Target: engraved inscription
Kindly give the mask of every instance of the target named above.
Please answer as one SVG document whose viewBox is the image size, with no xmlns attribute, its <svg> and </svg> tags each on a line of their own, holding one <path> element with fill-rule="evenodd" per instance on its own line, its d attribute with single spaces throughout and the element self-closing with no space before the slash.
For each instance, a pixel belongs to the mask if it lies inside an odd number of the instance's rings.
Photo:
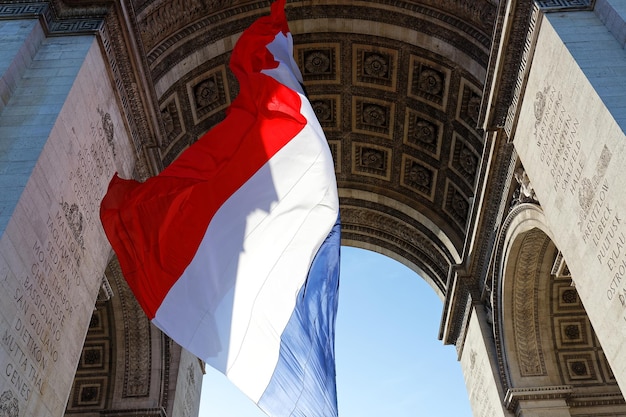
<svg viewBox="0 0 626 417">
<path fill-rule="evenodd" d="M 554 191 L 568 191 L 572 196 L 576 196 L 586 158 L 581 149 L 581 142 L 578 136 L 579 121 L 568 113 L 562 103 L 562 95 L 550 86 L 546 86 L 543 91 L 537 92 L 534 104 L 535 122 L 535 132 L 536 145 L 540 150 L 540 160 L 548 169 L 554 180 Z"/>
<path fill-rule="evenodd" d="M 78 204 L 74 216 L 80 215 L 84 217 L 84 224 L 93 227 L 99 223 L 98 217 L 99 213 L 99 203 L 102 197 L 102 190 L 107 188 L 101 183 L 108 180 L 108 173 L 115 171 L 113 156 L 114 148 L 112 147 L 113 125 L 108 114 L 104 114 L 101 121 L 96 120 L 90 123 L 92 139 L 89 145 L 84 147 L 79 150 L 76 157 L 78 164 L 76 168 L 71 171 L 69 177 L 72 188 L 76 196 Z"/>
<path fill-rule="evenodd" d="M 30 265 L 20 277 L 10 277 L 19 283 L 11 297 L 18 310 L 11 327 L 4 329 L 0 341 L 9 355 L 5 368 L 6 377 L 13 384 L 18 396 L 27 401 L 34 392 L 43 395 L 46 384 L 46 377 L 51 371 L 51 365 L 59 360 L 59 353 L 65 328 L 74 315 L 75 307 L 71 302 L 73 289 L 81 285 L 78 269 L 80 262 L 80 253 L 72 231 L 65 218 L 64 212 L 60 208 L 55 215 L 49 215 L 46 224 L 49 238 L 43 243 L 37 240 L 33 242 L 29 255 Z"/>
<path fill-rule="evenodd" d="M 485 365 L 484 361 L 480 361 L 480 366 L 476 366 L 477 359 L 476 358 L 477 354 L 473 348 L 470 352 L 470 374 L 473 375 L 473 389 L 469 396 L 474 410 L 474 414 L 480 417 L 489 417 L 497 414 L 490 400 L 487 388 L 487 383 L 484 368 L 485 370 Z"/>
<path fill-rule="evenodd" d="M 564 105 L 562 94 L 553 87 L 548 85 L 543 90 L 536 93 L 534 104 L 536 146 L 540 149 L 540 160 L 549 170 L 554 182 L 554 191 L 558 193 L 566 193 L 578 203 L 578 227 L 584 244 L 603 268 L 600 272 L 610 277 L 606 292 L 606 299 L 610 304 L 618 303 L 622 318 L 626 323 L 626 228 L 623 223 L 623 214 L 617 205 L 610 202 L 611 188 L 607 174 L 613 153 L 605 144 L 596 159 L 591 176 L 583 175 L 588 158 L 582 150 L 578 119 L 572 116 Z"/>
<path fill-rule="evenodd" d="M 110 114 L 99 111 L 99 117 L 95 117 L 90 126 L 89 144 L 82 145 L 72 159 L 76 164 L 68 167 L 68 188 L 56 207 L 39 213 L 41 217 L 33 220 L 37 233 L 30 235 L 26 233 L 15 236 L 20 256 L 20 263 L 5 271 L 0 279 L 7 283 L 12 282 L 2 301 L 12 305 L 13 315 L 0 330 L 0 345 L 4 353 L 0 358 L 0 368 L 4 373 L 7 389 L 2 396 L 12 395 L 11 401 L 5 404 L 3 396 L 0 406 L 12 410 L 17 409 L 12 405 L 38 397 L 48 397 L 56 395 L 52 386 L 58 367 L 63 367 L 68 358 L 77 358 L 80 352 L 80 346 L 68 345 L 68 335 L 73 335 L 75 325 L 81 320 L 79 303 L 82 299 L 85 249 L 88 230 L 98 226 L 99 205 L 109 172 L 114 171 L 113 148 L 114 129 Z M 3 408 L 1 415 L 11 415 L 6 413 Z"/>
</svg>

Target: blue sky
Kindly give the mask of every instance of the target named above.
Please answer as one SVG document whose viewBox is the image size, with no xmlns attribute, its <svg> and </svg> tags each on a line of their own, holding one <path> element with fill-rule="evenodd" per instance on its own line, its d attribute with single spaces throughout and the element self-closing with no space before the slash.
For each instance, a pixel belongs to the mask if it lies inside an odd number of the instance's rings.
<svg viewBox="0 0 626 417">
<path fill-rule="evenodd" d="M 382 416 L 405 417 L 472 417 L 461 371 L 454 346 L 445 346 L 437 338 L 441 315 L 442 303 L 429 285 L 415 273 L 400 263 L 377 253 L 342 246 L 342 256 L 339 304 L 336 333 L 336 358 L 339 417 L 378 417 Z M 208 367 L 203 383 L 200 417 L 266 417 L 263 413 L 221 374 Z"/>
</svg>

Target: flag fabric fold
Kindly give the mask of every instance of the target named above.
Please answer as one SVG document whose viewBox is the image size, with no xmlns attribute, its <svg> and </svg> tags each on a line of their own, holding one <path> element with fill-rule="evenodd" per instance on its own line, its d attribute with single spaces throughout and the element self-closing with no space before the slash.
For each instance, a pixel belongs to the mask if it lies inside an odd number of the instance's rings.
<svg viewBox="0 0 626 417">
<path fill-rule="evenodd" d="M 227 117 L 193 144 L 160 174 L 141 183 L 114 176 L 101 205 L 101 221 L 131 290 L 151 321 L 175 341 L 223 373 L 270 416 L 337 416 L 334 355 L 334 329 L 338 291 L 340 238 L 339 207 L 333 161 L 326 139 L 302 88 L 302 77 L 293 57 L 293 42 L 284 11 L 285 0 L 276 0 L 269 15 L 261 17 L 243 33 L 232 52 L 230 67 L 239 82 L 240 92 L 227 111 Z"/>
</svg>

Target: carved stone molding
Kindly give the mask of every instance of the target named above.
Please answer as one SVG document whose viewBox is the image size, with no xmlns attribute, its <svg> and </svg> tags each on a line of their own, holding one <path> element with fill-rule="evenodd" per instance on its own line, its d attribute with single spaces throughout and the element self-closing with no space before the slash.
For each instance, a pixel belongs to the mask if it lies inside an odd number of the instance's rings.
<svg viewBox="0 0 626 417">
<path fill-rule="evenodd" d="M 568 385 L 563 385 L 561 386 L 553 386 L 524 388 L 513 388 L 507 390 L 504 400 L 504 404 L 506 408 L 512 411 L 516 410 L 520 400 L 529 400 L 536 401 L 556 399 L 564 399 L 573 393 L 573 387 Z"/>
<path fill-rule="evenodd" d="M 516 75 L 511 74 L 512 79 L 511 82 L 510 103 L 503 102 L 496 108 L 502 113 L 498 116 L 505 119 L 501 122 L 510 139 L 513 134 L 517 121 L 521 98 L 525 89 L 528 71 L 537 37 L 539 32 L 539 24 L 540 14 L 539 9 L 534 3 L 528 19 L 528 27 L 522 43 L 519 47 L 519 67 Z"/>
<path fill-rule="evenodd" d="M 537 286 L 541 277 L 539 273 L 541 262 L 546 248 L 550 240 L 543 232 L 534 228 L 523 236 L 519 252 L 516 256 L 516 261 L 514 275 L 505 279 L 513 279 L 512 301 L 513 305 L 513 323 L 514 337 L 520 373 L 523 376 L 540 376 L 546 374 L 546 368 L 541 345 L 541 339 L 539 329 L 539 319 L 537 297 Z"/>
<path fill-rule="evenodd" d="M 124 31 L 131 28 L 124 28 L 116 11 L 112 9 L 106 18 L 106 23 L 99 32 L 100 36 L 111 70 L 116 88 L 119 95 L 122 109 L 127 122 L 136 156 L 135 176 L 144 180 L 160 171 L 160 161 L 154 161 L 147 153 L 156 147 L 154 133 L 151 128 L 142 98 L 150 96 L 150 92 L 145 92 L 146 96 L 140 93 L 140 83 L 137 79 L 135 70 L 126 44 Z"/>
<path fill-rule="evenodd" d="M 540 8 L 544 11 L 555 12 L 559 11 L 580 10 L 592 10 L 595 0 L 535 0 L 536 4 Z"/>
<path fill-rule="evenodd" d="M 150 393 L 152 355 L 151 342 L 151 329 L 149 321 L 123 278 L 119 265 L 116 261 L 110 263 L 107 275 L 115 280 L 122 309 L 124 344 L 124 372 L 122 397 L 147 397 Z"/>
<path fill-rule="evenodd" d="M 626 402 L 618 388 L 614 393 L 609 392 L 597 394 L 572 394 L 568 399 L 567 404 L 572 408 L 612 406 L 622 406 L 621 410 L 624 410 L 624 406 Z M 592 415 L 586 415 L 583 417 L 592 417 Z"/>
<path fill-rule="evenodd" d="M 415 2 L 395 0 L 381 8 L 380 4 L 366 2 L 356 5 L 348 3 L 342 4 L 324 4 L 320 7 L 312 7 L 308 4 L 295 2 L 289 5 L 286 11 L 289 22 L 301 20 L 323 20 L 359 19 L 365 21 L 372 20 L 412 30 L 417 28 L 428 36 L 453 45 L 481 65 L 486 66 L 488 62 L 488 49 L 491 42 L 490 36 L 495 14 L 495 6 L 489 2 L 484 2 L 480 5 L 479 20 L 465 19 L 443 11 L 440 2 L 435 2 L 430 8 Z M 266 13 L 269 1 L 244 2 L 236 7 L 218 9 L 209 4 L 202 11 L 202 18 L 194 20 L 192 15 L 180 16 L 176 24 L 179 28 L 165 31 L 155 27 L 167 23 L 171 18 L 159 18 L 157 12 L 149 17 L 142 11 L 139 17 L 140 29 L 150 40 L 146 44 L 147 56 L 155 79 L 159 78 L 172 66 L 180 61 L 185 56 L 174 50 L 174 47 L 192 50 L 200 48 L 204 45 L 235 35 L 249 25 L 256 16 Z M 158 2 L 158 6 L 172 15 L 176 10 L 173 3 L 182 3 L 182 0 Z M 156 37 L 150 39 L 149 34 L 156 34 Z"/>
<path fill-rule="evenodd" d="M 530 1 L 507 1 L 500 2 L 491 52 L 491 58 L 488 68 L 485 86 L 491 89 L 484 92 L 479 112 L 478 123 L 486 130 L 505 126 L 507 118 L 511 121 L 510 111 L 517 112 L 517 97 L 521 94 L 522 82 L 529 56 L 530 47 L 536 36 L 535 23 L 537 18 L 538 8 L 534 2 Z M 509 4 L 512 2 L 513 6 L 509 12 Z M 501 55 L 500 59 L 496 58 Z"/>
<path fill-rule="evenodd" d="M 134 28 L 125 26 L 119 11 L 113 3 L 101 1 L 87 2 L 76 0 L 72 3 L 68 4 L 60 0 L 33 2 L 14 2 L 10 0 L 0 0 L 0 19 L 40 18 L 39 19 L 48 35 L 84 35 L 88 34 L 99 35 L 108 61 L 137 156 L 136 176 L 142 180 L 160 171 L 160 162 L 150 157 L 148 149 L 154 148 L 154 133 L 151 127 L 144 100 L 152 95 L 149 91 L 142 94 L 140 86 L 144 85 L 138 78 L 138 66 L 142 66 L 142 62 L 133 62 L 127 40 Z"/>
<path fill-rule="evenodd" d="M 552 386 L 508 389 L 505 395 L 504 404 L 507 409 L 514 412 L 518 411 L 520 401 L 537 401 L 560 399 L 564 399 L 568 407 L 579 408 L 604 407 L 622 406 L 626 404 L 623 397 L 619 391 L 591 394 L 579 393 L 573 385 L 558 385 Z M 585 417 L 596 416 L 600 414 L 594 413 L 592 414 L 583 414 Z M 618 411 L 614 407 L 612 411 Z M 575 415 L 580 415 L 580 411 Z"/>
<path fill-rule="evenodd" d="M 50 2 L 14 2 L 3 0 L 0 3 L 0 19 L 40 18 L 46 32 L 50 34 L 59 35 L 95 34 L 101 29 L 104 23 L 104 10 L 97 8 L 89 15 L 78 17 L 68 17 L 60 16 L 55 7 L 51 6 Z"/>
<path fill-rule="evenodd" d="M 485 164 L 493 157 L 496 161 L 497 170 L 492 172 L 484 185 L 485 166 L 478 167 L 478 177 L 475 182 L 484 187 L 485 192 L 482 211 L 473 215 L 482 217 L 480 224 L 471 223 L 476 229 L 477 238 L 473 242 L 474 246 L 467 245 L 464 249 L 464 253 L 475 252 L 474 256 L 464 256 L 463 264 L 457 266 L 457 272 L 450 279 L 462 282 L 457 287 L 462 288 L 468 293 L 464 296 L 470 299 L 469 303 L 454 303 L 448 296 L 445 301 L 444 311 L 448 314 L 441 321 L 440 334 L 445 343 L 456 343 L 458 352 L 462 351 L 464 329 L 468 325 L 466 305 L 483 302 L 488 306 L 493 302 L 480 293 L 490 294 L 493 287 L 493 267 L 498 263 L 497 256 L 493 258 L 489 254 L 496 246 L 502 244 L 497 242 L 499 229 L 497 225 L 503 223 L 508 209 L 508 204 L 502 201 L 502 196 L 508 188 L 512 178 L 516 159 L 516 155 L 512 144 L 506 143 L 501 135 L 494 133 L 486 136 L 486 152 L 493 155 L 485 154 L 481 156 L 481 165 Z M 478 293 L 470 298 L 470 292 Z M 477 192 L 478 196 L 482 191 L 478 188 Z M 448 283 L 452 286 L 453 282 Z"/>
<path fill-rule="evenodd" d="M 145 417 L 168 417 L 166 410 L 162 407 L 158 407 L 156 408 L 142 408 L 126 409 L 122 411 L 117 410 L 113 411 L 108 411 L 102 414 L 107 417 L 134 417 L 138 416 Z"/>
<path fill-rule="evenodd" d="M 504 261 L 505 252 L 509 229 L 516 220 L 524 211 L 529 210 L 541 213 L 541 209 L 537 206 L 529 204 L 521 204 L 516 206 L 511 210 L 503 221 L 498 231 L 497 241 L 495 243 L 493 260 L 490 266 L 490 270 L 488 278 L 490 279 L 489 286 L 487 293 L 491 296 L 490 305 L 493 312 L 492 319 L 493 325 L 494 345 L 497 357 L 500 380 L 504 388 L 507 389 L 511 387 L 510 373 L 509 372 L 504 343 L 505 336 L 503 330 L 502 316 L 501 313 L 504 309 L 503 290 L 503 278 L 501 269 Z M 511 181 L 512 174 L 514 167 L 514 157 L 512 163 L 510 164 L 509 181 Z M 503 209 L 503 203 L 499 207 Z M 535 326 L 534 319 L 532 326 Z"/>
<path fill-rule="evenodd" d="M 447 277 L 450 261 L 442 251 L 440 243 L 435 241 L 435 237 L 429 235 L 424 231 L 420 230 L 417 225 L 410 224 L 409 219 L 403 221 L 399 213 L 394 213 L 392 209 L 373 205 L 369 208 L 363 207 L 369 205 L 350 200 L 342 200 L 341 214 L 342 218 L 342 234 L 344 238 L 356 238 L 360 241 L 369 242 L 376 242 L 376 245 L 384 247 L 391 252 L 396 253 L 420 267 L 432 282 L 445 294 Z"/>
</svg>

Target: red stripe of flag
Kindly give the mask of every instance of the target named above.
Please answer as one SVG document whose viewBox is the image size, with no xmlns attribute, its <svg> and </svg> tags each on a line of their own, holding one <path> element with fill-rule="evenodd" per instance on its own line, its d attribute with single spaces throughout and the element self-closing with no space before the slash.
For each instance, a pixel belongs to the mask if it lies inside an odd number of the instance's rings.
<svg viewBox="0 0 626 417">
<path fill-rule="evenodd" d="M 121 179 L 115 175 L 101 204 L 101 220 L 107 236 L 117 255 L 125 277 L 147 315 L 151 320 L 169 290 L 191 261 L 213 216 L 226 200 L 304 127 L 306 120 L 300 113 L 301 100 L 298 94 L 264 74 L 245 74 L 233 68 L 240 78 L 240 84 L 247 86 L 230 106 L 226 119 L 203 136 L 158 176 L 149 179 L 144 183 Z M 255 61 L 267 64 L 267 56 L 261 56 Z"/>
</svg>

